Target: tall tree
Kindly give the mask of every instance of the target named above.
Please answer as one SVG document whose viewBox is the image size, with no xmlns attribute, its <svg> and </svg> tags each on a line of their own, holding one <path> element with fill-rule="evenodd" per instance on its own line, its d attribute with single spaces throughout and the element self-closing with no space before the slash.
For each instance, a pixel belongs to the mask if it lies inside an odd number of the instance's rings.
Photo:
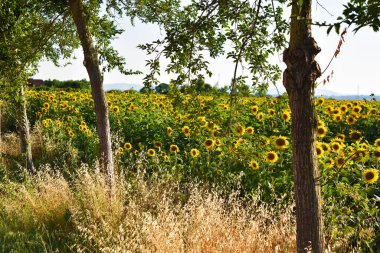
<svg viewBox="0 0 380 253">
<path fill-rule="evenodd" d="M 92 97 L 93 97 L 95 108 L 97 130 L 99 138 L 101 166 L 103 170 L 107 175 L 109 185 L 113 186 L 114 168 L 112 152 L 112 148 L 110 127 L 108 111 L 108 106 L 103 87 L 103 76 L 100 69 L 99 56 L 97 50 L 94 45 L 92 37 L 88 27 L 88 17 L 86 17 L 85 11 L 82 0 L 70 0 L 69 3 L 70 12 L 72 16 L 82 45 L 84 56 L 84 64 L 87 70 L 91 84 Z"/>
<path fill-rule="evenodd" d="M 13 101 L 17 115 L 17 121 L 20 137 L 20 144 L 21 152 L 26 159 L 26 166 L 31 173 L 34 169 L 31 147 L 29 123 L 26 111 L 26 99 L 24 90 L 28 77 L 32 75 L 37 66 L 38 62 L 44 57 L 56 62 L 60 55 L 64 57 L 69 55 L 75 42 L 72 41 L 65 17 L 62 13 L 54 14 L 43 11 L 44 4 L 39 1 L 29 0 L 5 0 L 0 3 L 1 10 L 0 21 L 0 74 L 2 87 L 1 91 L 8 94 L 8 98 Z M 56 47 L 57 44 L 62 46 Z"/>
<path fill-rule="evenodd" d="M 321 207 L 321 195 L 316 147 L 317 116 L 314 104 L 314 92 L 316 79 L 321 75 L 321 70 L 314 58 L 321 50 L 312 36 L 311 26 L 312 16 L 311 14 L 312 0 L 304 0 L 302 1 L 292 1 L 289 47 L 284 51 L 283 59 L 287 66 L 283 76 L 283 83 L 289 96 L 289 102 L 292 114 L 292 124 L 293 168 L 296 206 L 297 242 L 297 252 L 305 252 L 311 249 L 314 253 L 324 252 L 324 244 Z"/>
</svg>

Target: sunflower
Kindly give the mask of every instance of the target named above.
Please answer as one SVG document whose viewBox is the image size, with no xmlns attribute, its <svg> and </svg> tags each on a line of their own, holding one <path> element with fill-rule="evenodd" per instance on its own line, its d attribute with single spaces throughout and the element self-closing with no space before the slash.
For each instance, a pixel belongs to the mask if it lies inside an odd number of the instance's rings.
<svg viewBox="0 0 380 253">
<path fill-rule="evenodd" d="M 113 113 L 118 114 L 120 110 L 121 109 L 117 106 L 113 106 L 112 109 Z"/>
<path fill-rule="evenodd" d="M 343 118 L 342 114 L 336 114 L 333 116 L 333 120 L 336 122 L 341 122 Z"/>
<path fill-rule="evenodd" d="M 378 149 L 379 150 L 375 150 L 374 153 L 375 159 L 378 161 L 380 161 L 380 150 Z"/>
<path fill-rule="evenodd" d="M 324 152 L 330 152 L 331 150 L 330 146 L 326 143 L 321 143 L 321 148 L 322 148 Z"/>
<path fill-rule="evenodd" d="M 167 127 L 167 133 L 170 138 L 172 135 L 173 130 L 172 129 L 171 127 Z"/>
<path fill-rule="evenodd" d="M 363 179 L 364 182 L 368 184 L 370 184 L 374 183 L 378 180 L 379 176 L 379 172 L 375 169 L 368 169 L 364 171 L 362 175 Z"/>
<path fill-rule="evenodd" d="M 363 148 L 359 148 L 359 150 L 358 148 L 354 154 L 354 160 L 357 162 L 366 162 L 364 161 L 368 160 L 369 156 L 369 152 L 365 149 Z"/>
<path fill-rule="evenodd" d="M 319 157 L 323 156 L 324 152 L 323 147 L 322 149 L 322 145 L 317 145 L 316 148 L 317 156 Z"/>
<path fill-rule="evenodd" d="M 326 127 L 322 125 L 321 127 L 320 125 L 317 129 L 317 135 L 318 137 L 322 137 L 326 136 L 327 132 L 327 128 Z"/>
<path fill-rule="evenodd" d="M 251 126 L 250 126 L 246 128 L 246 133 L 251 135 L 252 134 L 254 133 L 254 128 Z"/>
<path fill-rule="evenodd" d="M 257 113 L 259 108 L 257 107 L 259 106 L 255 105 L 251 107 L 252 113 L 255 114 Z"/>
<path fill-rule="evenodd" d="M 166 155 L 163 156 L 164 162 L 169 162 L 170 160 L 170 158 Z"/>
<path fill-rule="evenodd" d="M 316 104 L 318 105 L 322 105 L 325 101 L 324 98 L 319 98 L 316 100 Z"/>
<path fill-rule="evenodd" d="M 171 153 L 178 153 L 180 151 L 178 146 L 173 144 L 169 146 L 171 147 L 169 148 Z"/>
<path fill-rule="evenodd" d="M 357 114 L 361 112 L 362 109 L 363 108 L 358 105 L 357 105 L 353 107 L 352 110 L 353 112 L 357 113 Z"/>
<path fill-rule="evenodd" d="M 152 149 L 148 149 L 147 153 L 149 157 L 151 157 L 155 156 L 156 153 L 154 149 L 150 148 Z"/>
<path fill-rule="evenodd" d="M 361 138 L 361 132 L 356 130 L 351 130 L 350 133 L 350 138 L 354 141 L 356 142 L 360 140 Z"/>
<path fill-rule="evenodd" d="M 277 162 L 278 158 L 278 156 L 276 152 L 270 151 L 268 152 L 267 152 L 265 156 L 265 160 L 269 163 L 273 163 Z"/>
<path fill-rule="evenodd" d="M 268 109 L 268 113 L 270 117 L 273 117 L 275 114 L 275 110 L 271 109 Z"/>
<path fill-rule="evenodd" d="M 356 117 L 352 116 L 354 115 L 350 115 L 346 117 L 346 122 L 348 125 L 352 125 L 356 123 L 357 120 Z"/>
<path fill-rule="evenodd" d="M 330 158 L 326 161 L 325 162 L 325 166 L 326 164 L 327 168 L 332 168 L 333 167 L 335 163 L 333 159 L 331 158 Z"/>
<path fill-rule="evenodd" d="M 338 152 L 342 149 L 342 145 L 338 142 L 335 141 L 331 143 L 331 147 L 334 152 Z"/>
<path fill-rule="evenodd" d="M 253 160 L 251 160 L 249 164 L 249 168 L 250 167 L 254 170 L 258 170 L 259 169 L 259 165 L 257 161 Z"/>
<path fill-rule="evenodd" d="M 214 138 L 218 138 L 216 137 L 220 136 L 220 131 L 218 130 L 212 130 L 211 132 L 211 136 Z"/>
<path fill-rule="evenodd" d="M 279 149 L 285 149 L 287 148 L 289 143 L 286 137 L 282 136 L 279 136 L 275 141 L 276 148 Z"/>
<path fill-rule="evenodd" d="M 346 158 L 343 156 L 340 156 L 336 158 L 336 163 L 337 167 L 342 168 L 346 161 Z"/>
<path fill-rule="evenodd" d="M 204 146 L 208 149 L 212 149 L 212 148 L 214 145 L 214 140 L 210 139 L 206 139 L 204 143 Z"/>
<path fill-rule="evenodd" d="M 258 113 L 256 117 L 258 119 L 256 120 L 263 121 L 264 117 L 264 115 L 261 111 L 260 113 Z"/>
<path fill-rule="evenodd" d="M 191 148 L 190 154 L 192 158 L 194 158 L 198 157 L 200 153 L 198 149 L 193 148 L 192 150 Z"/>
<path fill-rule="evenodd" d="M 190 135 L 190 128 L 189 127 L 185 125 L 182 129 L 183 134 L 187 137 L 191 136 Z"/>
<path fill-rule="evenodd" d="M 335 137 L 338 139 L 342 140 L 343 143 L 345 139 L 345 135 L 343 134 L 339 134 Z"/>
<path fill-rule="evenodd" d="M 118 156 L 122 156 L 124 152 L 124 149 L 121 147 L 120 147 L 115 151 L 115 155 Z"/>
<path fill-rule="evenodd" d="M 214 141 L 215 146 L 220 147 L 222 144 L 223 143 L 219 140 L 221 139 L 216 138 Z"/>
<path fill-rule="evenodd" d="M 43 109 L 44 107 L 47 111 L 50 107 L 50 104 L 46 102 L 44 103 L 43 104 Z"/>
<path fill-rule="evenodd" d="M 241 136 L 244 135 L 245 131 L 245 127 L 241 125 L 238 125 L 236 131 L 235 135 L 237 136 Z"/>
<path fill-rule="evenodd" d="M 71 131 L 69 131 L 68 134 L 70 138 L 73 138 L 74 137 L 74 133 Z"/>
<path fill-rule="evenodd" d="M 380 149 L 380 138 L 376 139 L 374 143 L 375 147 L 378 147 L 376 148 Z"/>
<path fill-rule="evenodd" d="M 132 147 L 131 143 L 128 142 L 124 144 L 124 148 L 126 151 L 130 151 L 132 148 Z"/>
<path fill-rule="evenodd" d="M 346 112 L 348 108 L 347 107 L 346 105 L 342 105 L 340 108 L 341 112 L 344 113 Z"/>
<path fill-rule="evenodd" d="M 282 120 L 286 121 L 284 122 L 289 122 L 291 118 L 291 115 L 289 111 L 283 111 L 281 115 Z"/>
</svg>

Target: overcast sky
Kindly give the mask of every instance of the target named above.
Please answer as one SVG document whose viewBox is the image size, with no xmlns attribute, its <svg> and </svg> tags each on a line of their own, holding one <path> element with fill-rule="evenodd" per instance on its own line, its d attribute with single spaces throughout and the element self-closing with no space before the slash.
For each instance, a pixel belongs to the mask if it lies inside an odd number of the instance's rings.
<svg viewBox="0 0 380 253">
<path fill-rule="evenodd" d="M 345 38 L 346 42 L 343 44 L 340 55 L 333 62 L 326 74 L 329 74 L 333 69 L 334 75 L 331 82 L 320 88 L 343 94 L 353 94 L 368 95 L 372 93 L 380 95 L 380 66 L 379 62 L 380 58 L 380 32 L 376 33 L 369 29 L 365 28 L 354 34 L 351 28 Z M 118 50 L 120 54 L 126 58 L 127 68 L 144 71 L 146 71 L 145 62 L 148 58 L 144 52 L 136 47 L 137 45 L 152 41 L 164 35 L 162 33 L 157 26 L 144 24 L 137 22 L 133 28 L 127 20 L 122 20 L 118 23 L 125 31 L 120 37 L 113 42 L 114 47 Z M 64 67 L 55 67 L 51 62 L 43 62 L 40 64 L 39 71 L 34 78 L 67 80 L 68 79 L 89 79 L 83 63 L 83 54 L 80 49 L 75 52 L 77 59 L 72 61 L 71 65 Z M 323 70 L 326 67 L 337 46 L 339 40 L 339 36 L 332 32 L 327 37 L 326 28 L 313 27 L 313 35 L 323 51 L 316 57 Z M 210 59 L 210 68 L 213 73 L 212 77 L 205 80 L 212 84 L 228 85 L 233 75 L 234 65 L 230 60 L 221 57 L 215 60 Z M 342 13 L 343 5 L 346 1 L 340 0 L 318 0 L 333 16 L 328 13 L 314 1 L 313 10 L 313 19 L 316 21 L 333 21 Z M 109 73 L 105 73 L 104 80 L 105 83 L 122 83 L 141 84 L 144 75 L 125 76 L 115 71 Z M 163 70 L 159 79 L 162 82 L 168 82 L 174 76 L 168 76 Z M 279 64 L 283 70 L 285 66 L 281 61 L 282 56 L 279 54 L 273 57 L 273 61 Z M 279 89 L 283 89 L 282 81 L 278 82 Z"/>
</svg>

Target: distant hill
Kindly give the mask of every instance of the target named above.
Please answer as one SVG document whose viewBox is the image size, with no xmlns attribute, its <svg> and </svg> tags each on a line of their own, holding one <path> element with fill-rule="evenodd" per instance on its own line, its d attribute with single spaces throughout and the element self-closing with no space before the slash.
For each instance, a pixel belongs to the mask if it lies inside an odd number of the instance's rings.
<svg viewBox="0 0 380 253">
<path fill-rule="evenodd" d="M 106 91 L 113 90 L 128 90 L 132 89 L 138 91 L 145 86 L 142 85 L 140 84 L 121 83 L 111 83 L 109 84 L 104 84 L 104 88 Z"/>
</svg>

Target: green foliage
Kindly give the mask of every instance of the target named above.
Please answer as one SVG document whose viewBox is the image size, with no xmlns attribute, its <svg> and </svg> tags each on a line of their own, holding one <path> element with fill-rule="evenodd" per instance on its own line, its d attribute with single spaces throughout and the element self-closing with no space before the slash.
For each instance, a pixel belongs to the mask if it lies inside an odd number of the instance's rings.
<svg viewBox="0 0 380 253">
<path fill-rule="evenodd" d="M 45 85 L 50 88 L 51 87 L 52 88 L 67 89 L 67 88 L 83 90 L 88 90 L 91 88 L 90 83 L 90 82 L 85 79 L 79 80 L 70 80 L 60 81 L 55 79 L 51 80 L 50 79 L 45 81 L 44 80 Z"/>
<path fill-rule="evenodd" d="M 279 68 L 268 61 L 269 57 L 283 48 L 286 42 L 285 35 L 287 31 L 287 25 L 283 18 L 281 4 L 285 1 L 278 1 L 276 6 L 270 1 L 257 1 L 252 5 L 247 1 L 235 1 L 193 1 L 187 5 L 182 7 L 174 0 L 168 12 L 160 11 L 149 4 L 140 6 L 135 11 L 136 15 L 146 22 L 156 22 L 165 30 L 165 38 L 138 46 L 154 57 L 146 62 L 152 70 L 144 79 L 144 83 L 147 87 L 158 83 L 156 77 L 160 72 L 160 57 L 164 56 L 170 60 L 170 64 L 166 68 L 166 72 L 178 74 L 175 84 L 191 83 L 197 79 L 198 74 L 211 75 L 208 69 L 208 63 L 205 59 L 205 51 L 212 59 L 225 54 L 237 64 L 248 63 L 253 85 L 275 82 L 280 78 L 281 72 Z M 237 79 L 236 75 L 230 78 Z M 225 45 L 233 45 L 228 47 Z"/>
</svg>

